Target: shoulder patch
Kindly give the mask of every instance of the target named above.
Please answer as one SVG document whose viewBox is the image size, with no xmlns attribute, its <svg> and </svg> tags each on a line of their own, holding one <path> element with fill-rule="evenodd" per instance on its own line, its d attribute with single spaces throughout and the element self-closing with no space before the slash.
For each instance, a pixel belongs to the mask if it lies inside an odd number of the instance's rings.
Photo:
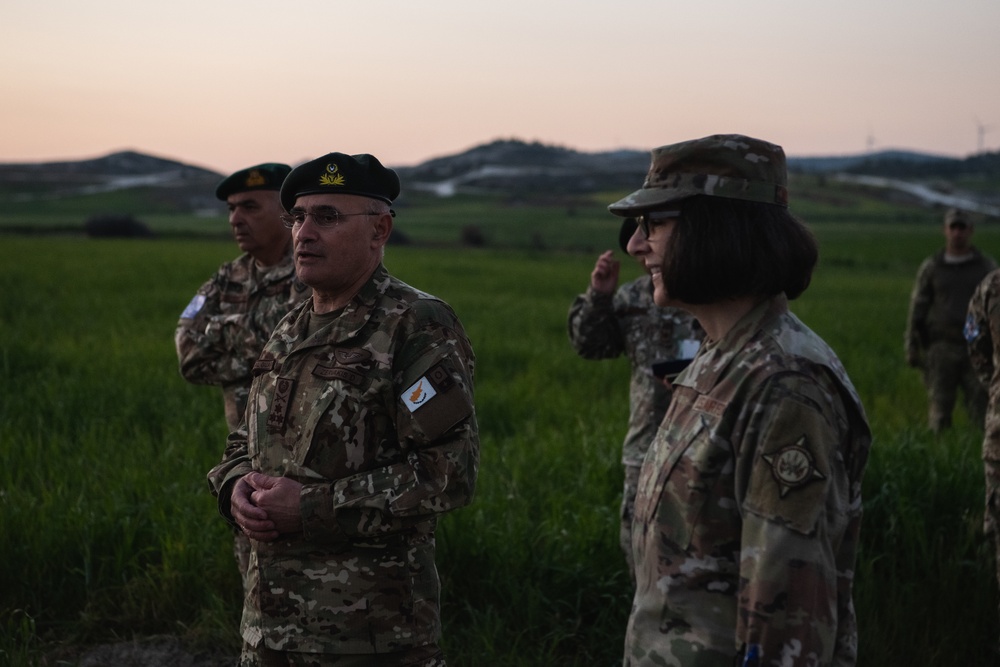
<svg viewBox="0 0 1000 667">
<path fill-rule="evenodd" d="M 399 398 L 423 433 L 430 440 L 435 439 L 473 412 L 472 398 L 452 376 L 450 371 L 440 363 L 430 369 L 402 392 Z"/>
<path fill-rule="evenodd" d="M 201 310 L 207 298 L 202 294 L 196 294 L 185 308 L 180 317 L 182 319 L 191 319 Z"/>
<path fill-rule="evenodd" d="M 404 403 L 411 413 L 426 405 L 437 393 L 426 374 L 420 378 L 412 385 L 403 392 L 402 397 Z"/>
<path fill-rule="evenodd" d="M 970 343 L 976 340 L 979 336 L 980 332 L 978 324 L 975 317 L 972 313 L 968 313 L 963 332 L 966 341 Z"/>
<path fill-rule="evenodd" d="M 772 453 L 762 455 L 763 459 L 771 466 L 771 472 L 780 489 L 779 495 L 783 499 L 791 490 L 799 488 L 814 481 L 825 479 L 824 475 L 817 469 L 811 452 L 805 448 L 805 436 L 801 436 L 795 444 L 784 447 Z"/>
</svg>

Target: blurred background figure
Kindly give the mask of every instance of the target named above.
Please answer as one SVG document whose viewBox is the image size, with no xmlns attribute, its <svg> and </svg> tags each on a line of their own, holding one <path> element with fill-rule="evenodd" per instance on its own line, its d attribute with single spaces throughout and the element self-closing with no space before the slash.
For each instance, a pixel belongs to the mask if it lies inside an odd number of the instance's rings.
<svg viewBox="0 0 1000 667">
<path fill-rule="evenodd" d="M 950 427 L 958 392 L 961 387 L 970 423 L 982 429 L 986 403 L 986 391 L 977 379 L 970 365 L 967 347 L 962 333 L 970 297 L 977 286 L 989 272 L 997 267 L 996 262 L 970 243 L 974 231 L 971 219 L 959 209 L 949 209 L 944 217 L 945 248 L 924 260 L 919 268 L 911 294 L 905 338 L 906 361 L 909 366 L 921 369 L 928 397 L 928 425 L 935 433 Z"/>
<path fill-rule="evenodd" d="M 631 366 L 628 425 L 622 448 L 624 479 L 621 507 L 620 542 L 633 583 L 635 579 L 631 542 L 631 531 L 635 496 L 640 466 L 668 406 L 672 393 L 669 382 L 694 357 L 704 333 L 693 316 L 681 309 L 657 306 L 653 300 L 652 282 L 649 273 L 619 286 L 620 264 L 609 249 L 599 256 L 590 277 L 590 283 L 585 293 L 578 295 L 570 307 L 568 319 L 568 333 L 573 348 L 583 359 L 598 360 L 626 356 Z M 625 218 L 619 233 L 619 244 L 623 251 L 637 226 L 634 218 Z"/>
<path fill-rule="evenodd" d="M 181 375 L 192 384 L 221 386 L 226 421 L 229 432 L 235 431 L 243 419 L 252 377 L 252 368 L 276 324 L 296 304 L 309 296 L 310 290 L 296 278 L 291 251 L 291 234 L 281 221 L 280 187 L 291 168 L 284 164 L 264 163 L 235 172 L 217 184 L 215 196 L 228 205 L 230 227 L 242 255 L 222 265 L 210 279 L 201 286 L 181 315 L 175 331 L 175 343 Z M 250 546 L 243 532 L 236 531 L 234 549 L 240 573 L 245 579 Z"/>
</svg>

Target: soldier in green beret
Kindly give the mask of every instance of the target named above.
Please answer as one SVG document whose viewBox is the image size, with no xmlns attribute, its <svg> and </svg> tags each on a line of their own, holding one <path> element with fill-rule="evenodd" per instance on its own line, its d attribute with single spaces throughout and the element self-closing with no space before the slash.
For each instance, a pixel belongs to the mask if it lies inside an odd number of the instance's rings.
<svg viewBox="0 0 1000 667">
<path fill-rule="evenodd" d="M 226 420 L 229 431 L 235 430 L 243 418 L 252 377 L 251 369 L 275 325 L 294 305 L 309 296 L 308 288 L 296 279 L 291 250 L 291 236 L 281 221 L 280 187 L 291 168 L 285 164 L 266 163 L 239 170 L 221 181 L 216 188 L 216 197 L 227 204 L 232 233 L 243 254 L 221 266 L 211 278 L 201 286 L 181 315 L 175 331 L 175 343 L 181 375 L 190 383 L 221 386 Z M 241 575 L 245 578 L 249 555 L 249 541 L 238 530 L 235 535 L 234 551 Z"/>
<path fill-rule="evenodd" d="M 296 167 L 283 182 L 280 196 L 292 234 L 297 275 L 314 290 L 276 328 L 256 363 L 245 425 L 231 434 L 224 460 L 207 475 L 224 518 L 251 538 L 252 551 L 241 627 L 243 667 L 269 665 L 439 667 L 445 664 L 440 647 L 439 581 L 435 563 L 435 526 L 441 514 L 471 503 L 478 471 L 479 439 L 473 400 L 474 353 L 460 321 L 448 304 L 391 276 L 381 261 L 393 224 L 392 203 L 401 191 L 397 175 L 372 156 L 331 153 Z"/>
<path fill-rule="evenodd" d="M 819 252 L 810 231 L 788 212 L 785 157 L 780 146 L 741 135 L 715 135 L 655 149 L 644 187 L 610 206 L 612 214 L 637 217 L 638 229 L 628 241 L 628 251 L 651 271 L 655 303 L 690 310 L 705 330 L 705 340 L 691 364 L 673 381 L 673 400 L 640 469 L 632 538 L 637 587 L 627 628 L 624 664 L 629 667 L 658 665 L 823 667 L 855 665 L 858 637 L 851 596 L 861 517 L 861 482 L 870 446 L 870 432 L 861 402 L 835 352 L 788 310 L 788 302 L 806 290 Z"/>
</svg>

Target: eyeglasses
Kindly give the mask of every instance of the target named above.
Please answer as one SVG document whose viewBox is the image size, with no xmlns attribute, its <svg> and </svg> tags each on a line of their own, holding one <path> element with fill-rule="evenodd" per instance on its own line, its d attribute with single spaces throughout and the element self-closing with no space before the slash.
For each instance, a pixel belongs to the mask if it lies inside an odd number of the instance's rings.
<svg viewBox="0 0 1000 667">
<path fill-rule="evenodd" d="M 643 236 L 644 239 L 649 239 L 652 228 L 662 224 L 667 220 L 677 218 L 681 215 L 679 210 L 661 210 L 657 211 L 649 211 L 642 213 L 635 217 L 636 223 Z"/>
<path fill-rule="evenodd" d="M 964 230 L 967 229 L 967 224 L 963 222 L 954 222 L 948 225 L 950 229 Z"/>
<path fill-rule="evenodd" d="M 308 217 L 312 216 L 316 225 L 321 228 L 331 228 L 337 226 L 345 218 L 355 216 L 364 216 L 375 215 L 371 212 L 349 213 L 342 213 L 332 209 L 326 209 L 308 212 L 303 210 L 294 210 L 279 217 L 285 227 L 290 229 L 294 227 L 303 225 Z"/>
</svg>

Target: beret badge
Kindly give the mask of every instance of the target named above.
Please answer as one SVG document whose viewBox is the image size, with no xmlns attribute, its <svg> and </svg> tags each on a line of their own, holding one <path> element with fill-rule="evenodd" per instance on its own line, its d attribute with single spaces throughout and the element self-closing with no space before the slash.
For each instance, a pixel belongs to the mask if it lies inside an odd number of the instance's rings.
<svg viewBox="0 0 1000 667">
<path fill-rule="evenodd" d="M 338 173 L 339 169 L 338 165 L 335 163 L 330 163 L 326 165 L 326 173 L 322 174 L 320 178 L 320 184 L 326 186 L 339 186 L 344 185 L 345 181 L 343 174 Z"/>
<path fill-rule="evenodd" d="M 245 186 L 248 188 L 254 188 L 262 186 L 266 184 L 266 180 L 259 170 L 253 168 L 248 175 L 245 182 Z"/>
</svg>

